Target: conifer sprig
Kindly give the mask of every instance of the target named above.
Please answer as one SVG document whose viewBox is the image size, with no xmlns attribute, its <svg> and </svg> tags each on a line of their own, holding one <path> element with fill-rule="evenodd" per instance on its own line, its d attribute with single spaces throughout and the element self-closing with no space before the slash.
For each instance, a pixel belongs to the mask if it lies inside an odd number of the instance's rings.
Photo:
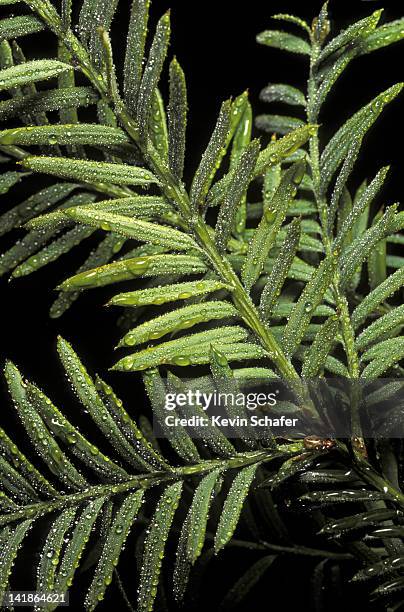
<svg viewBox="0 0 404 612">
<path fill-rule="evenodd" d="M 132 280 L 130 291 L 112 294 L 108 304 L 125 308 L 129 314 L 120 345 L 129 350 L 113 369 L 142 372 L 155 420 L 163 427 L 164 373 L 173 389 L 184 384 L 170 371 L 174 367 L 192 375 L 192 366 L 210 367 L 215 383 L 279 376 L 290 383 L 296 400 L 292 408 L 318 422 L 320 416 L 303 380 L 330 374 L 365 381 L 402 374 L 404 313 L 395 298 L 403 285 L 403 258 L 394 249 L 403 243 L 404 216 L 396 204 L 383 209 L 378 199 L 389 170 L 383 167 L 372 179 L 352 188 L 352 173 L 367 132 L 403 87 L 399 82 L 358 110 L 324 143 L 320 113 L 339 77 L 353 60 L 404 38 L 404 20 L 379 26 L 380 10 L 332 37 L 326 3 L 312 25 L 285 13 L 274 18 L 299 29 L 297 33 L 271 29 L 258 35 L 259 43 L 306 57 L 308 74 L 307 93 L 289 84 L 269 83 L 260 96 L 266 102 L 291 106 L 289 115 L 269 114 L 256 117 L 256 126 L 271 136 L 267 146 L 252 138 L 252 109 L 246 93 L 224 102 L 200 163 L 189 185 L 183 179 L 186 164 L 187 94 L 185 75 L 175 57 L 169 65 L 169 100 L 164 100 L 158 87 L 169 50 L 170 14 L 162 15 L 148 44 L 149 0 L 133 0 L 122 83 L 114 63 L 114 45 L 109 33 L 119 1 L 83 0 L 78 24 L 72 23 L 72 4 L 66 0 L 57 6 L 48 0 L 24 0 L 22 14 L 0 21 L 0 118 L 6 123 L 0 133 L 0 148 L 6 168 L 0 179 L 0 192 L 12 198 L 14 185 L 23 180 L 28 195 L 0 215 L 0 234 L 24 225 L 28 231 L 0 259 L 0 272 L 19 277 L 32 273 L 97 234 L 101 239 L 74 276 L 64 280 L 50 314 L 60 317 L 84 290 Z M 163 582 L 165 552 L 177 531 L 177 556 L 173 572 L 173 599 L 182 600 L 204 548 L 250 547 L 261 556 L 222 600 L 223 610 L 237 605 L 279 555 L 294 554 L 322 559 L 315 569 L 316 585 L 322 590 L 324 557 L 339 563 L 361 561 L 352 580 L 367 583 L 370 596 L 384 600 L 404 589 L 403 577 L 401 452 L 393 442 L 364 440 L 361 428 L 361 398 L 354 392 L 346 399 L 353 429 L 350 442 L 317 438 L 294 442 L 274 439 L 270 431 L 264 443 L 244 433 L 236 442 L 213 426 L 193 440 L 181 427 L 170 438 L 169 452 L 161 452 L 145 421 L 136 423 L 104 380 L 91 378 L 68 343 L 59 339 L 59 353 L 70 382 L 105 446 L 98 448 L 36 386 L 23 380 L 15 365 L 7 363 L 6 376 L 17 411 L 32 446 L 32 460 L 21 453 L 4 431 L 0 434 L 1 524 L 0 590 L 12 585 L 11 568 L 27 534 L 44 515 L 51 520 L 38 567 L 38 590 L 66 592 L 81 563 L 94 568 L 83 606 L 92 611 L 104 595 L 127 539 L 149 525 L 141 552 L 137 609 L 151 610 Z M 57 41 L 55 57 L 27 61 L 17 40 L 30 33 L 39 37 L 49 29 Z M 309 513 L 313 529 L 309 541 L 290 534 L 288 507 Z M 262 185 L 262 200 L 250 202 L 251 184 Z M 38 191 L 35 176 L 48 176 L 48 183 Z M 100 542 L 90 550 L 88 540 L 94 532 Z M 401 388 L 399 379 L 388 386 L 392 395 Z M 248 540 L 238 539 L 245 521 Z M 366 401 L 381 401 L 376 390 Z M 387 420 L 398 419 L 395 405 Z M 173 518 L 181 515 L 180 530 Z M 268 529 L 270 543 L 261 536 Z"/>
</svg>

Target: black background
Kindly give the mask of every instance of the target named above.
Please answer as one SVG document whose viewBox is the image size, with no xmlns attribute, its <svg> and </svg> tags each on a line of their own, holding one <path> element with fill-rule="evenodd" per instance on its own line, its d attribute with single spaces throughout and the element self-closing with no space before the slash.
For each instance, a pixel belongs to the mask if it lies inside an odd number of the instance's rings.
<svg viewBox="0 0 404 612">
<path fill-rule="evenodd" d="M 306 60 L 302 57 L 288 54 L 256 45 L 255 34 L 265 29 L 283 27 L 280 23 L 271 22 L 269 15 L 280 12 L 296 13 L 310 22 L 322 6 L 320 2 L 302 2 L 250 0 L 246 2 L 215 1 L 153 0 L 151 27 L 163 12 L 171 7 L 173 34 L 170 53 L 176 55 L 187 75 L 190 108 L 188 142 L 187 179 L 191 176 L 206 145 L 222 100 L 237 95 L 248 87 L 255 112 L 265 112 L 266 108 L 258 99 L 259 91 L 269 82 L 286 82 L 304 88 L 307 71 Z M 115 325 L 117 312 L 101 306 L 115 289 L 87 292 L 60 320 L 49 320 L 47 312 L 54 298 L 53 289 L 61 279 L 73 272 L 82 259 L 77 252 L 66 256 L 34 275 L 8 282 L 7 278 L 0 279 L 1 321 L 0 361 L 9 358 L 16 362 L 27 376 L 37 381 L 57 402 L 72 405 L 56 355 L 56 338 L 59 333 L 71 342 L 91 372 L 98 371 L 105 375 L 125 400 L 130 409 L 142 407 L 144 398 L 136 375 L 105 373 L 114 360 L 112 347 L 116 344 L 119 335 Z M 331 133 L 348 117 L 378 93 L 404 78 L 404 43 L 374 53 L 352 63 L 329 98 L 321 120 L 326 126 L 325 133 Z M 358 182 L 373 175 L 382 165 L 393 163 L 390 180 L 384 192 L 385 202 L 399 201 L 402 195 L 403 161 L 403 103 L 400 99 L 391 104 L 367 138 L 355 175 Z M 358 0 L 335 0 L 329 4 L 334 28 L 342 27 L 382 6 L 386 8 L 383 19 L 396 19 L 404 14 L 399 2 L 384 3 Z M 300 562 L 279 570 L 280 595 L 285 609 L 298 604 L 301 609 L 310 609 L 305 588 L 308 577 Z M 122 10 L 113 28 L 113 40 L 119 62 L 123 52 L 127 14 Z M 16 425 L 13 411 L 2 381 L 0 390 L 2 407 L 0 421 L 12 428 Z M 48 50 L 37 45 L 40 37 L 31 36 L 24 47 L 30 57 L 47 55 Z M 240 562 L 228 558 L 228 575 Z M 343 600 L 345 610 L 354 609 L 354 601 Z M 8 196 L 2 197 L 4 208 L 10 207 Z M 5 239 L 0 247 L 8 245 L 10 239 Z M 296 589 L 289 589 L 292 581 Z M 341 603 L 335 602 L 335 610 Z"/>
<path fill-rule="evenodd" d="M 207 0 L 201 3 L 178 0 L 154 0 L 151 12 L 151 25 L 153 29 L 159 16 L 170 7 L 173 31 L 170 54 L 175 54 L 185 70 L 188 85 L 190 110 L 188 135 L 187 176 L 189 180 L 208 141 L 222 100 L 248 89 L 255 113 L 268 112 L 268 107 L 257 100 L 259 92 L 268 82 L 288 82 L 304 89 L 307 72 L 306 58 L 257 45 L 255 35 L 264 29 L 283 27 L 279 22 L 271 22 L 270 16 L 278 12 L 296 13 L 309 21 L 320 10 L 321 2 L 301 2 L 251 0 L 241 3 Z M 71 341 L 88 366 L 98 371 L 105 371 L 113 362 L 112 348 L 119 337 L 115 324 L 117 311 L 101 307 L 108 296 L 114 293 L 114 289 L 87 292 L 75 304 L 71 310 L 60 319 L 53 321 L 48 318 L 48 310 L 55 296 L 54 287 L 77 268 L 83 258 L 79 249 L 31 276 L 9 282 L 7 278 L 0 279 L 1 326 L 0 359 L 10 358 L 20 366 L 26 374 L 58 392 L 62 378 L 56 357 L 55 340 L 58 333 Z M 404 44 L 400 43 L 354 61 L 339 81 L 329 98 L 321 118 L 326 133 L 331 133 L 349 116 L 379 92 L 404 78 Z M 398 98 L 388 108 L 366 139 L 356 173 L 358 183 L 371 176 L 383 165 L 392 163 L 389 183 L 384 191 L 384 202 L 399 201 L 402 195 L 403 141 L 404 137 L 402 99 Z M 403 13 L 398 2 L 386 3 L 356 0 L 349 2 L 335 0 L 329 4 L 335 30 L 381 7 L 385 7 L 384 20 L 399 18 Z M 113 38 L 118 61 L 123 54 L 127 12 L 121 9 L 113 29 Z M 41 56 L 53 51 L 38 45 L 39 35 L 27 37 L 24 48 L 30 57 Z M 109 379 L 130 395 L 134 377 L 127 374 L 113 374 Z M 0 242 L 0 248 L 4 248 L 11 240 L 7 238 Z M 4 196 L 3 207 L 9 207 L 8 196 Z"/>
</svg>

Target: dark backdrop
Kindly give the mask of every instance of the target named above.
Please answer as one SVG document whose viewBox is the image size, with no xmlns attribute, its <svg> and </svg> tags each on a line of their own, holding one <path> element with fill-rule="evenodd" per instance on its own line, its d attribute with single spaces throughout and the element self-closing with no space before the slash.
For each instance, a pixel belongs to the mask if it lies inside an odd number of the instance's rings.
<svg viewBox="0 0 404 612">
<path fill-rule="evenodd" d="M 271 24 L 270 15 L 279 12 L 295 13 L 309 20 L 320 10 L 321 2 L 303 2 L 250 0 L 243 2 L 205 0 L 201 2 L 178 0 L 154 0 L 152 11 L 152 24 L 167 8 L 172 7 L 173 36 L 170 53 L 176 54 L 187 75 L 190 109 L 187 176 L 190 176 L 207 142 L 222 100 L 240 93 L 248 87 L 255 112 L 261 112 L 266 108 L 258 100 L 259 90 L 269 82 L 287 82 L 304 88 L 306 75 L 305 59 L 259 46 L 255 43 L 255 36 L 260 30 L 281 25 Z M 51 321 L 46 314 L 53 299 L 53 289 L 60 279 L 73 272 L 80 260 L 77 254 L 70 254 L 34 275 L 8 283 L 8 279 L 0 279 L 1 310 L 0 343 L 0 361 L 10 357 L 21 367 L 26 375 L 35 380 L 60 403 L 71 404 L 56 356 L 55 341 L 58 333 L 70 340 L 91 371 L 105 372 L 113 361 L 112 349 L 118 337 L 115 324 L 116 311 L 101 308 L 113 290 L 86 292 L 62 319 Z M 351 114 L 377 93 L 404 78 L 404 43 L 355 61 L 341 79 L 328 101 L 322 121 L 335 129 Z M 358 181 L 373 174 L 383 165 L 393 162 L 391 177 L 385 192 L 385 201 L 400 200 L 403 162 L 403 111 L 402 100 L 391 105 L 368 137 L 356 173 Z M 300 560 L 280 570 L 279 585 L 284 581 L 284 607 L 299 604 L 300 609 L 308 609 L 307 593 L 298 587 L 300 582 L 306 586 L 310 574 L 305 572 Z M 381 2 L 333 0 L 330 7 L 335 24 L 342 27 L 382 6 Z M 144 399 L 135 374 L 107 374 L 109 379 L 128 403 L 143 405 Z M 1 404 L 0 422 L 8 425 L 15 420 L 3 383 L 0 388 Z M 113 28 L 113 39 L 120 54 L 123 49 L 124 30 L 128 19 L 123 15 Z M 399 2 L 386 3 L 385 19 L 396 19 L 404 14 Z M 36 38 L 28 38 L 30 55 L 42 55 L 47 51 L 36 46 Z M 227 567 L 229 574 L 237 560 L 229 558 Z M 30 574 L 32 569 L 28 563 L 20 571 Z M 293 580 L 294 589 L 290 589 L 285 582 Z M 351 609 L 345 600 L 345 610 Z"/>
<path fill-rule="evenodd" d="M 255 112 L 264 112 L 266 107 L 258 101 L 259 90 L 269 82 L 289 82 L 301 87 L 305 85 L 306 71 L 305 58 L 256 45 L 255 35 L 263 29 L 281 27 L 281 23 L 271 22 L 270 15 L 279 12 L 295 12 L 309 21 L 320 10 L 321 2 L 293 2 L 286 0 L 235 2 L 215 0 L 200 2 L 177 0 L 155 0 L 152 4 L 152 26 L 163 12 L 171 7 L 173 33 L 170 53 L 176 55 L 186 71 L 189 92 L 190 116 L 188 135 L 188 177 L 195 167 L 207 142 L 222 100 L 240 93 L 248 87 Z M 54 322 L 46 315 L 54 298 L 53 289 L 61 278 L 73 272 L 82 258 L 78 254 L 70 254 L 31 276 L 9 282 L 7 278 L 0 279 L 2 325 L 0 329 L 0 359 L 10 358 L 16 361 L 26 373 L 58 391 L 61 374 L 56 360 L 55 341 L 57 334 L 61 334 L 72 342 L 88 365 L 98 370 L 104 370 L 112 364 L 112 348 L 118 337 L 114 323 L 118 312 L 102 308 L 104 301 L 114 290 L 86 292 L 67 314 Z M 404 78 L 404 43 L 354 61 L 329 98 L 322 120 L 328 125 L 335 127 L 378 92 Z M 386 201 L 394 201 L 401 198 L 403 122 L 402 104 L 399 100 L 390 105 L 368 137 L 356 173 L 359 181 L 375 172 L 382 165 L 394 162 L 389 183 L 384 193 Z M 386 3 L 358 0 L 347 2 L 335 0 L 329 4 L 336 26 L 342 27 L 380 7 L 385 6 L 384 19 L 393 19 L 404 15 L 399 2 Z M 122 52 L 127 17 L 123 11 L 112 32 L 118 54 Z M 129 375 L 113 374 L 116 383 L 130 392 L 134 378 Z M 30 55 L 44 55 L 46 50 L 37 46 L 40 36 L 27 38 Z M 0 248 L 4 248 L 6 241 L 0 242 Z"/>
</svg>

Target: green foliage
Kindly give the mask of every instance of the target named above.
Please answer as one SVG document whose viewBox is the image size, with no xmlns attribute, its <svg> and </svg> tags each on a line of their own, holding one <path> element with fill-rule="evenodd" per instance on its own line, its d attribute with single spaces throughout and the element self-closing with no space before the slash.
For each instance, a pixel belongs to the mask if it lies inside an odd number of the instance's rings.
<svg viewBox="0 0 404 612">
<path fill-rule="evenodd" d="M 257 36 L 257 41 L 261 44 L 294 53 L 301 54 L 310 55 L 310 46 L 306 41 L 294 35 L 280 31 L 274 30 L 272 31 L 268 30 L 261 33 Z"/>
<path fill-rule="evenodd" d="M 0 89 L 3 91 L 30 84 L 39 81 L 51 79 L 68 70 L 70 66 L 56 60 L 36 60 L 13 66 L 2 70 L 0 82 Z"/>
<path fill-rule="evenodd" d="M 5 169 L 0 180 L 0 192 L 10 204 L 0 217 L 0 234 L 25 226 L 26 232 L 0 258 L 0 273 L 26 277 L 93 236 L 100 240 L 73 276 L 62 281 L 50 314 L 58 318 L 84 290 L 111 285 L 110 305 L 126 307 L 131 321 L 119 345 L 128 349 L 112 369 L 142 372 L 155 420 L 163 427 L 164 373 L 171 389 L 183 388 L 170 369 L 175 367 L 190 375 L 190 365 L 210 369 L 217 384 L 277 375 L 290 381 L 296 402 L 292 407 L 318 420 L 318 410 L 304 392 L 300 379 L 330 374 L 370 380 L 402 372 L 404 314 L 395 296 L 403 287 L 403 258 L 396 254 L 395 245 L 403 245 L 404 218 L 397 205 L 386 207 L 378 200 L 389 169 L 383 167 L 369 184 L 353 185 L 352 175 L 367 132 L 402 89 L 402 82 L 389 87 L 351 117 L 326 141 L 320 113 L 339 77 L 354 59 L 404 38 L 403 20 L 379 26 L 380 10 L 332 37 L 326 3 L 311 27 L 303 20 L 283 13 L 274 19 L 299 27 L 299 34 L 267 29 L 256 38 L 263 45 L 301 55 L 307 60 L 308 92 L 285 83 L 271 83 L 261 92 L 261 100 L 290 107 L 286 115 L 269 113 L 256 118 L 256 127 L 272 135 L 268 143 L 251 140 L 252 109 L 246 93 L 223 103 L 201 159 L 189 185 L 182 182 L 186 166 L 187 92 L 185 76 L 176 58 L 170 62 L 168 101 L 159 89 L 170 41 L 170 15 L 163 14 L 148 45 L 149 0 L 133 0 L 121 87 L 109 33 L 115 12 L 125 9 L 115 0 L 83 0 L 78 24 L 74 24 L 71 2 L 54 5 L 48 0 L 25 0 L 26 15 L 5 17 L 0 24 L 0 119 L 7 122 L 0 132 L 0 148 Z M 35 385 L 25 382 L 15 366 L 8 362 L 5 374 L 16 409 L 31 445 L 32 460 L 22 454 L 5 433 L 0 432 L 1 524 L 0 588 L 6 591 L 20 546 L 42 516 L 50 518 L 43 551 L 39 557 L 38 586 L 66 592 L 82 563 L 93 572 L 84 607 L 93 610 L 112 580 L 120 581 L 115 568 L 128 537 L 141 541 L 138 610 L 151 610 L 163 587 L 164 558 L 175 531 L 179 534 L 173 579 L 175 599 L 185 598 L 193 566 L 202 563 L 204 554 L 243 543 L 258 553 L 254 563 L 223 598 L 223 610 L 240 603 L 281 552 L 348 562 L 358 559 L 366 568 L 357 571 L 355 581 L 373 575 L 381 582 L 371 585 L 372 597 L 385 598 L 403 587 L 393 555 L 403 555 L 400 526 L 404 501 L 395 449 L 381 442 L 366 443 L 359 428 L 350 441 L 307 440 L 293 443 L 274 439 L 270 431 L 263 442 L 246 435 L 232 444 L 216 426 L 198 430 L 194 440 L 180 427 L 170 439 L 168 453 L 160 451 L 147 426 L 137 424 L 105 381 L 92 379 L 68 343 L 59 340 L 59 355 L 80 403 L 104 444 L 99 449 Z M 50 59 L 26 60 L 20 46 L 7 40 L 50 30 L 58 39 L 59 51 Z M 283 493 L 288 486 L 288 503 L 310 514 L 311 540 L 289 534 Z M 324 560 L 315 567 L 315 584 L 325 582 Z M 20 201 L 16 185 L 22 178 L 28 191 Z M 123 294 L 114 284 L 129 280 L 134 285 Z M 267 527 L 271 536 L 268 543 L 261 535 Z M 263 198 L 251 201 L 259 186 Z M 39 189 L 36 184 L 38 174 L 45 180 Z M 158 487 L 158 500 L 149 490 Z M 333 511 L 339 501 L 344 510 Z"/>
<path fill-rule="evenodd" d="M 148 488 L 161 485 L 163 492 L 151 520 L 151 528 L 145 541 L 139 591 L 139 609 L 149 609 L 154 599 L 166 541 L 170 531 L 184 480 L 200 480 L 186 524 L 186 553 L 193 565 L 204 547 L 211 494 L 220 474 L 228 472 L 233 484 L 225 503 L 217 534 L 222 548 L 229 539 L 229 529 L 235 530 L 243 503 L 240 491 L 246 495 L 258 465 L 271 456 L 271 451 L 233 452 L 228 459 L 198 459 L 198 453 L 182 460 L 181 448 L 172 466 L 144 437 L 136 424 L 124 409 L 110 387 L 99 379 L 94 383 L 69 344 L 60 338 L 59 353 L 76 395 L 100 434 L 108 443 L 119 464 L 105 454 L 80 432 L 36 386 L 23 380 L 17 368 L 9 362 L 6 367 L 6 376 L 17 412 L 37 454 L 49 475 L 43 475 L 32 466 L 5 433 L 1 432 L 0 441 L 3 459 L 0 466 L 0 476 L 3 488 L 2 501 L 9 500 L 7 511 L 0 515 L 0 524 L 8 537 L 3 549 L 1 587 L 5 590 L 18 549 L 34 523 L 50 513 L 53 517 L 39 563 L 38 585 L 63 593 L 73 582 L 76 571 L 89 551 L 89 534 L 96 529 L 101 545 L 92 564 L 93 578 L 86 596 L 85 609 L 92 610 L 102 598 L 113 577 L 113 572 L 129 533 L 141 525 L 139 513 L 143 497 L 150 497 Z M 114 519 L 108 521 L 105 531 L 101 530 L 100 517 L 108 502 L 114 505 Z M 233 471 L 244 466 L 244 470 L 234 477 Z M 226 542 L 221 534 L 224 529 L 226 533 Z M 78 468 L 74 467 L 72 459 L 76 460 Z M 291 451 L 285 446 L 286 456 Z"/>
<path fill-rule="evenodd" d="M 99 378 L 94 382 L 68 343 L 60 339 L 59 352 L 78 399 L 98 433 L 97 438 L 109 448 L 108 455 L 84 436 L 37 386 L 24 380 L 15 366 L 8 362 L 6 374 L 16 411 L 32 444 L 37 469 L 4 432 L 0 432 L 2 493 L 0 518 L 2 542 L 1 587 L 3 591 L 12 583 L 13 565 L 31 531 L 46 530 L 42 551 L 38 561 L 38 588 L 64 593 L 75 584 L 81 567 L 87 566 L 92 575 L 84 603 L 85 610 L 93 610 L 104 597 L 108 587 L 116 578 L 116 569 L 126 541 L 136 537 L 143 541 L 137 607 L 146 610 L 152 609 L 161 573 L 173 572 L 171 563 L 164 561 L 164 552 L 175 532 L 180 531 L 173 577 L 175 597 L 180 600 L 186 596 L 192 566 L 201 562 L 203 550 L 208 551 L 214 539 L 216 550 L 243 545 L 256 550 L 259 557 L 249 571 L 239 579 L 223 600 L 224 609 L 231 609 L 233 600 L 241 601 L 278 556 L 288 554 L 352 562 L 351 555 L 335 551 L 335 543 L 349 540 L 351 552 L 368 563 L 368 573 L 361 569 L 354 580 L 366 579 L 376 562 L 375 545 L 356 544 L 357 532 L 369 534 L 383 558 L 383 565 L 375 565 L 380 580 L 393 578 L 399 569 L 385 539 L 399 535 L 402 495 L 363 460 L 347 471 L 350 461 L 348 449 L 341 443 L 333 451 L 333 469 L 329 468 L 331 456 L 327 448 L 313 450 L 303 441 L 264 448 L 256 441 L 254 450 L 238 452 L 230 446 L 227 456 L 220 458 L 211 445 L 208 432 L 195 441 L 191 454 L 183 453 L 188 444 L 185 432 L 173 445 L 174 455 L 169 461 L 144 437 L 135 421 L 125 410 L 111 388 Z M 303 536 L 293 544 L 255 543 L 253 531 L 245 541 L 233 538 L 248 515 L 248 503 L 261 503 L 265 492 L 269 515 L 260 519 L 269 527 L 286 528 L 272 503 L 266 488 L 269 482 L 275 491 L 296 478 L 302 480 L 297 489 L 299 498 L 292 500 L 296 510 L 307 512 L 320 507 L 326 518 L 336 504 L 362 506 L 362 512 L 319 521 L 321 548 L 313 548 L 314 532 L 309 546 L 305 545 Z M 195 489 L 185 517 L 176 508 L 184 505 L 185 489 Z M 333 489 L 310 488 L 323 484 L 332 485 Z M 161 493 L 157 502 L 153 490 L 157 487 Z M 303 483 L 310 491 L 301 495 Z M 317 468 L 307 471 L 307 466 L 314 464 Z M 147 529 L 144 540 L 141 535 L 146 525 Z M 42 522 L 48 516 L 47 528 Z M 204 460 L 199 454 L 204 447 Z M 379 507 L 368 509 L 372 503 Z"/>
<path fill-rule="evenodd" d="M 229 541 L 233 535 L 236 528 L 245 499 L 247 497 L 249 489 L 254 478 L 257 465 L 253 465 L 245 468 L 238 473 L 232 484 L 224 504 L 220 520 L 215 537 L 215 548 L 216 552 L 222 549 Z"/>
</svg>

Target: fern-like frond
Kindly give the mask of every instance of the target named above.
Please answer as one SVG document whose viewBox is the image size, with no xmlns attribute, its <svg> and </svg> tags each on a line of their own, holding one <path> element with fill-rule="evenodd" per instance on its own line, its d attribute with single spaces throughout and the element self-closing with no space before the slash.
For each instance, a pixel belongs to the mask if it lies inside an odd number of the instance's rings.
<svg viewBox="0 0 404 612">
<path fill-rule="evenodd" d="M 0 533 L 3 538 L 1 584 L 2 594 L 12 580 L 12 568 L 23 542 L 40 518 L 48 515 L 50 520 L 38 567 L 38 588 L 65 594 L 75 580 L 77 571 L 91 553 L 94 558 L 91 564 L 93 575 L 85 600 L 85 609 L 92 611 L 103 598 L 130 532 L 141 529 L 147 517 L 141 510 L 142 502 L 150 497 L 148 489 L 156 486 L 162 489 L 161 497 L 150 517 L 152 528 L 145 540 L 138 603 L 140 609 L 150 609 L 155 597 L 166 543 L 185 482 L 196 483 L 195 498 L 184 528 L 187 540 L 185 553 L 191 564 L 195 563 L 204 545 L 211 495 L 217 479 L 238 470 L 224 506 L 222 516 L 217 528 L 217 537 L 221 547 L 228 543 L 238 524 L 243 501 L 240 491 L 246 496 L 259 465 L 271 458 L 273 451 L 263 449 L 239 453 L 229 444 L 225 458 L 216 459 L 217 451 L 205 460 L 200 459 L 197 448 L 206 443 L 203 439 L 192 442 L 185 430 L 171 442 L 177 458 L 172 464 L 152 446 L 109 386 L 99 378 L 94 382 L 69 344 L 60 338 L 58 349 L 64 367 L 79 401 L 88 414 L 105 450 L 98 447 L 79 431 L 39 388 L 24 379 L 12 363 L 7 363 L 5 373 L 15 408 L 30 441 L 35 463 L 23 454 L 2 429 L 0 439 L 1 456 L 0 475 L 3 491 L 1 500 Z M 285 456 L 296 453 L 303 443 L 284 446 Z M 156 381 L 151 378 L 150 393 L 156 394 Z M 100 540 L 94 548 L 94 532 Z M 159 401 L 156 395 L 152 405 Z M 207 439 L 208 448 L 213 444 Z"/>
<path fill-rule="evenodd" d="M 120 346 L 126 349 L 112 369 L 141 372 L 152 408 L 155 428 L 168 440 L 161 452 L 148 420 L 135 421 L 103 379 L 92 379 L 69 344 L 59 340 L 59 355 L 82 407 L 102 443 L 98 447 L 10 363 L 5 367 L 8 384 L 31 449 L 27 458 L 3 431 L 0 436 L 1 518 L 0 588 L 5 592 L 12 583 L 11 570 L 22 543 L 43 516 L 49 521 L 38 567 L 38 588 L 66 592 L 81 564 L 93 571 L 84 606 L 91 611 L 104 596 L 125 542 L 135 534 L 140 565 L 138 610 L 152 610 L 165 567 L 164 558 L 174 532 L 179 535 L 173 578 L 175 598 L 181 601 L 193 576 L 192 568 L 228 546 L 252 546 L 259 557 L 223 599 L 224 610 L 267 571 L 278 553 L 321 558 L 314 571 L 316 584 L 326 583 L 325 561 L 360 561 L 354 582 L 371 578 L 373 596 L 384 598 L 402 590 L 400 540 L 403 505 L 399 463 L 388 443 L 365 441 L 359 416 L 359 397 L 340 395 L 341 412 L 350 419 L 353 434 L 349 442 L 314 437 L 295 442 L 276 439 L 270 430 L 261 440 L 244 428 L 233 441 L 217 426 L 169 429 L 165 421 L 165 393 L 185 392 L 188 384 L 169 370 L 202 373 L 197 382 L 227 390 L 230 385 L 253 385 L 255 379 L 277 377 L 288 380 L 294 400 L 279 407 L 329 425 L 327 407 L 316 404 L 301 379 L 331 375 L 371 382 L 374 378 L 402 373 L 404 316 L 396 297 L 403 284 L 403 259 L 396 250 L 403 242 L 404 218 L 397 205 L 385 207 L 380 200 L 388 168 L 355 188 L 352 179 L 366 134 L 402 90 L 402 83 L 394 84 L 356 112 L 326 141 L 321 112 L 334 86 L 353 60 L 404 38 L 402 20 L 379 26 L 380 10 L 333 36 L 326 2 L 311 27 L 300 18 L 281 13 L 274 18 L 298 29 L 297 33 L 266 29 L 257 40 L 267 47 L 300 55 L 307 65 L 308 89 L 304 92 L 287 83 L 269 83 L 260 96 L 265 103 L 281 103 L 289 110 L 258 116 L 256 126 L 271 135 L 266 144 L 252 138 L 252 109 L 246 92 L 222 103 L 216 124 L 207 129 L 206 147 L 191 179 L 186 182 L 187 89 L 185 76 L 176 58 L 170 62 L 168 100 L 161 82 L 170 42 L 170 13 L 162 15 L 149 42 L 149 0 L 132 1 L 122 83 L 109 33 L 116 12 L 126 9 L 115 0 L 83 0 L 77 25 L 70 1 L 25 0 L 26 14 L 6 17 L 0 25 L 0 119 L 6 122 L 0 133 L 0 150 L 5 170 L 0 180 L 0 192 L 10 203 L 0 218 L 0 234 L 19 228 L 21 239 L 0 257 L 0 272 L 25 277 L 93 236 L 100 236 L 94 251 L 86 254 L 77 272 L 63 281 L 51 314 L 59 317 L 85 289 L 111 286 L 110 305 L 125 307 L 127 320 Z M 46 59 L 25 59 L 23 48 L 25 34 L 39 35 L 46 29 L 58 39 L 58 51 Z M 310 534 L 300 534 L 292 545 L 288 527 L 290 507 L 309 514 Z M 200 405 L 176 408 L 175 417 L 204 415 Z M 394 405 L 383 427 L 387 434 L 399 417 Z M 16 195 L 20 179 L 32 187 L 21 202 Z M 269 543 L 262 536 L 254 511 L 271 534 Z M 365 399 L 370 406 L 382 399 L 377 389 Z M 113 285 L 126 281 L 132 284 L 122 292 Z M 393 380 L 389 388 L 392 398 L 397 390 Z M 236 406 L 230 416 L 241 416 Z"/>
<path fill-rule="evenodd" d="M 352 377 L 364 374 L 388 372 L 391 365 L 400 359 L 400 350 L 395 354 L 397 359 L 386 360 L 385 368 L 365 366 L 361 359 L 361 339 L 357 345 L 355 337 L 357 327 L 355 307 L 360 311 L 364 308 L 364 315 L 361 319 L 361 335 L 365 342 L 367 337 L 365 317 L 373 318 L 389 312 L 395 313 L 395 307 L 380 301 L 365 311 L 370 298 L 366 296 L 366 285 L 360 285 L 362 269 L 367 262 L 367 286 L 374 291 L 383 286 L 388 275 L 388 268 L 401 265 L 394 255 L 388 254 L 391 246 L 401 241 L 402 217 L 395 206 L 375 215 L 373 203 L 386 178 L 388 168 L 381 169 L 369 185 L 363 184 L 351 198 L 349 180 L 360 151 L 364 137 L 384 109 L 401 92 L 401 83 L 383 92 L 345 122 L 328 142 L 322 142 L 321 133 L 312 138 L 309 162 L 311 169 L 311 182 L 306 184 L 315 208 L 310 218 L 320 220 L 324 259 L 303 290 L 285 326 L 283 345 L 287 353 L 298 347 L 297 358 L 302 351 L 298 345 L 310 320 L 310 309 L 318 306 L 317 300 L 327 288 L 332 293 L 347 360 L 348 369 Z M 317 123 L 326 96 L 350 61 L 366 52 L 401 39 L 403 34 L 398 34 L 399 22 L 379 27 L 380 10 L 350 26 L 326 43 L 330 29 L 326 3 L 314 25 L 311 35 L 311 65 L 307 96 L 290 85 L 270 85 L 261 92 L 261 98 L 269 103 L 281 101 L 295 111 L 298 106 L 305 106 L 307 121 Z M 336 344 L 332 337 L 338 330 L 335 317 L 331 316 L 323 324 L 303 361 L 303 372 L 307 376 L 320 374 L 335 349 Z M 284 134 L 293 129 L 295 119 L 267 115 L 257 118 L 257 127 Z M 401 331 L 399 309 L 397 315 L 391 314 L 386 323 L 386 334 L 400 335 Z M 258 41 L 271 45 L 271 37 L 266 40 L 265 32 Z M 370 327 L 370 337 L 373 329 L 383 328 L 383 317 L 380 324 Z M 391 35 L 388 40 L 382 34 L 389 31 Z M 274 37 L 275 47 L 281 39 Z M 354 310 L 351 322 L 350 309 Z"/>
</svg>

